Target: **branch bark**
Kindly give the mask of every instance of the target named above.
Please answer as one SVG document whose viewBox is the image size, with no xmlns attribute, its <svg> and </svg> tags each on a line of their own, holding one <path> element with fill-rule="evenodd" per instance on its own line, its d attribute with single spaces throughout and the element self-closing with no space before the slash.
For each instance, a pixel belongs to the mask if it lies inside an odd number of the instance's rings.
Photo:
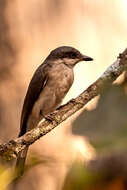
<svg viewBox="0 0 127 190">
<path fill-rule="evenodd" d="M 93 98 L 101 93 L 104 87 L 108 84 L 112 84 L 112 82 L 116 80 L 116 79 L 127 68 L 127 49 L 125 49 L 125 51 L 119 55 L 117 59 L 112 65 L 107 68 L 105 72 L 101 75 L 99 79 L 98 79 L 76 98 L 72 100 L 71 100 L 66 104 L 55 111 L 54 118 L 52 122 L 47 121 L 49 120 L 42 119 L 42 120 L 37 126 L 37 127 L 23 135 L 22 137 L 11 140 L 8 143 L 0 144 L 0 155 L 3 158 L 7 159 L 11 159 L 17 157 L 18 153 L 27 146 L 31 145 L 32 144 L 41 137 L 45 135 L 75 113 L 76 112 L 82 108 Z"/>
</svg>

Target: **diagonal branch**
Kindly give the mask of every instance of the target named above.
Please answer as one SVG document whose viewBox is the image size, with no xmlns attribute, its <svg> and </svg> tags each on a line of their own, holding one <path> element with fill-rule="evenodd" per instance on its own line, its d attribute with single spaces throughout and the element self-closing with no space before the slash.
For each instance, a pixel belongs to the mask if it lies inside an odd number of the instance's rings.
<svg viewBox="0 0 127 190">
<path fill-rule="evenodd" d="M 54 120 L 50 123 L 49 121 L 44 119 L 39 123 L 37 127 L 23 135 L 22 137 L 11 140 L 8 143 L 0 144 L 0 156 L 1 156 L 7 159 L 11 159 L 16 157 L 19 152 L 27 146 L 31 145 L 32 144 L 41 137 L 45 135 L 75 113 L 76 112 L 85 106 L 91 99 L 100 94 L 104 87 L 108 84 L 112 84 L 112 82 L 116 80 L 116 79 L 127 67 L 127 49 L 125 49 L 125 51 L 119 55 L 119 56 L 115 62 L 110 66 L 107 69 L 100 77 L 98 80 L 97 80 L 91 85 L 82 93 L 76 98 L 72 100 L 69 101 L 66 105 L 62 106 L 56 111 L 55 112 Z"/>
</svg>

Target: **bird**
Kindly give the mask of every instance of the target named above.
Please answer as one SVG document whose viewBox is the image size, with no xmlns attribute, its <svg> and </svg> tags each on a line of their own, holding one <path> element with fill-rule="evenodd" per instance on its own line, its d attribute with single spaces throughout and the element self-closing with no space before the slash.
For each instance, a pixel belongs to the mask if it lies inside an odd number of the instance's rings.
<svg viewBox="0 0 127 190">
<path fill-rule="evenodd" d="M 23 135 L 28 131 L 36 127 L 39 122 L 40 122 L 42 118 L 45 118 L 54 111 L 61 105 L 62 101 L 72 85 L 74 80 L 74 66 L 78 63 L 82 61 L 90 61 L 94 60 L 91 57 L 84 55 L 79 51 L 75 48 L 68 46 L 61 46 L 51 51 L 47 58 L 44 61 L 37 69 L 34 74 L 29 84 L 27 92 L 25 97 L 21 115 L 20 127 L 19 138 Z M 26 149 L 20 151 L 17 157 L 16 168 L 18 168 L 18 176 L 22 176 L 24 172 L 25 161 L 27 155 L 28 147 L 24 148 Z"/>
</svg>

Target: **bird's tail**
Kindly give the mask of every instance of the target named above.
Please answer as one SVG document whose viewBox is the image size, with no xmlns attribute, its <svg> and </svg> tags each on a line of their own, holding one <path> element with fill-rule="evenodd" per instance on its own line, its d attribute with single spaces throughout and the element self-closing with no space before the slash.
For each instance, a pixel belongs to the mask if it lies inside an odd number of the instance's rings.
<svg viewBox="0 0 127 190">
<path fill-rule="evenodd" d="M 11 190 L 16 190 L 17 189 L 17 185 L 20 178 L 23 174 L 24 173 L 24 169 L 26 157 L 27 155 L 28 147 L 25 148 L 25 149 L 20 152 L 19 153 L 17 157 L 17 159 L 15 169 L 15 177 L 13 181 L 9 184 L 11 188 Z"/>
<path fill-rule="evenodd" d="M 16 168 L 16 177 L 17 179 L 23 175 L 24 171 L 25 162 L 27 154 L 28 148 L 27 146 L 25 149 L 20 152 L 19 153 L 17 157 Z"/>
</svg>

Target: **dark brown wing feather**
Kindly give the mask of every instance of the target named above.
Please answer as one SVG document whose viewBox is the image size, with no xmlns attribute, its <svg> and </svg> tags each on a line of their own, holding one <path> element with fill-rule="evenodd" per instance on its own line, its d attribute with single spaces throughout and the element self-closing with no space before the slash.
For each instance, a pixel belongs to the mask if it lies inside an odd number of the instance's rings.
<svg viewBox="0 0 127 190">
<path fill-rule="evenodd" d="M 35 72 L 31 80 L 27 91 L 26 96 L 24 100 L 24 102 L 21 116 L 20 129 L 19 137 L 25 134 L 26 132 L 26 126 L 29 115 L 35 102 L 39 95 L 45 84 L 47 79 L 46 79 L 45 75 L 46 76 L 43 71 L 43 65 L 40 65 L 36 71 Z"/>
</svg>

